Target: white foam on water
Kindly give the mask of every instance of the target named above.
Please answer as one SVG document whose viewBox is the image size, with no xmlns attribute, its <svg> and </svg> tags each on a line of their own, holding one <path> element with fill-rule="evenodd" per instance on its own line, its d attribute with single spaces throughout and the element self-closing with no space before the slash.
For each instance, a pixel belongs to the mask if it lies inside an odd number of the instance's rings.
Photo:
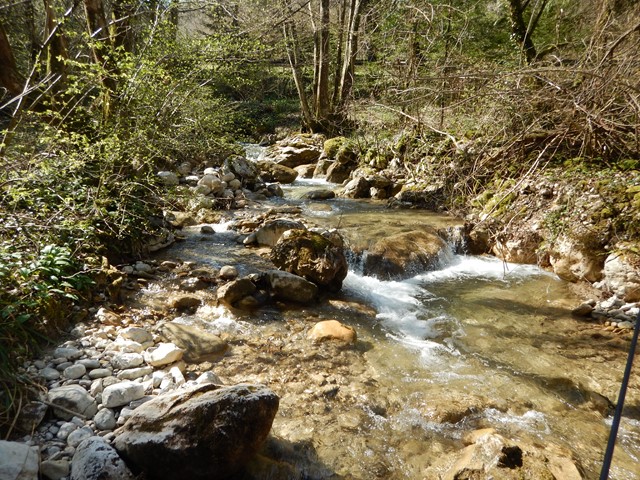
<svg viewBox="0 0 640 480">
<path fill-rule="evenodd" d="M 536 432 L 540 434 L 550 434 L 551 432 L 546 416 L 540 411 L 530 410 L 521 415 L 516 415 L 511 413 L 505 412 L 490 408 L 484 411 L 484 415 L 492 425 L 502 425 L 512 430 L 530 432 Z"/>
<path fill-rule="evenodd" d="M 502 261 L 494 257 L 484 256 L 453 255 L 449 261 L 450 263 L 440 270 L 423 273 L 409 280 L 411 283 L 423 283 L 438 282 L 461 279 L 480 278 L 501 281 L 518 281 L 536 276 L 554 276 L 554 274 L 545 271 L 534 265 L 515 264 Z"/>
</svg>

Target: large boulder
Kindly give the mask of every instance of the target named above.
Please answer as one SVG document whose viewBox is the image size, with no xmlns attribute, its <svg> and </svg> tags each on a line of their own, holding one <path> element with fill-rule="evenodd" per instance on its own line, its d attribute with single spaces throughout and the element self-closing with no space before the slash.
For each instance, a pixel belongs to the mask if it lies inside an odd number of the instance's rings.
<svg viewBox="0 0 640 480">
<path fill-rule="evenodd" d="M 258 161 L 257 165 L 260 171 L 261 178 L 266 182 L 275 182 L 283 184 L 288 184 L 294 182 L 298 175 L 298 172 L 292 168 L 268 161 Z"/>
<path fill-rule="evenodd" d="M 224 388 L 211 384 L 204 384 L 188 390 L 160 396 L 138 407 L 120 431 L 114 442 L 115 447 L 133 468 L 142 472 L 149 478 L 160 480 L 210 480 L 227 479 L 239 473 L 248 460 L 255 455 L 269 434 L 279 403 L 278 395 L 262 385 L 242 384 Z"/>
<path fill-rule="evenodd" d="M 349 178 L 350 175 L 357 166 L 355 163 L 341 163 L 334 161 L 328 168 L 326 172 L 326 179 L 328 182 L 341 184 L 342 183 Z"/>
<path fill-rule="evenodd" d="M 318 160 L 322 152 L 322 147 L 325 139 L 320 135 L 314 135 L 300 134 L 294 136 L 288 137 L 269 147 L 265 153 L 265 157 L 281 165 L 292 168 L 302 165 L 314 163 Z"/>
<path fill-rule="evenodd" d="M 30 446 L 22 443 L 0 440 L 0 478 L 4 480 L 36 480 L 38 476 L 40 457 L 38 446 Z"/>
<path fill-rule="evenodd" d="M 256 287 L 250 278 L 241 278 L 230 282 L 218 288 L 217 293 L 217 297 L 218 301 L 230 307 L 234 307 L 236 303 L 248 296 L 249 296 L 256 292 Z"/>
<path fill-rule="evenodd" d="M 303 229 L 307 228 L 300 222 L 286 219 L 276 219 L 266 223 L 261 227 L 247 237 L 244 241 L 245 244 L 249 244 L 256 243 L 260 245 L 270 246 L 274 246 L 278 241 L 284 232 L 293 229 Z"/>
<path fill-rule="evenodd" d="M 56 417 L 65 420 L 70 420 L 76 415 L 90 420 L 97 412 L 97 405 L 95 400 L 81 385 L 66 385 L 51 389 L 48 393 L 48 400 L 53 408 L 53 412 Z"/>
<path fill-rule="evenodd" d="M 591 248 L 580 241 L 567 237 L 561 237 L 554 245 L 550 254 L 550 260 L 554 273 L 563 279 L 571 282 L 575 282 L 585 280 L 589 282 L 596 282 L 602 278 L 602 271 L 604 264 L 604 259 L 596 249 Z"/>
<path fill-rule="evenodd" d="M 299 276 L 291 273 L 279 270 L 270 270 L 262 274 L 260 281 L 273 297 L 279 300 L 295 302 L 305 304 L 311 303 L 315 300 L 318 293 L 318 288 L 315 283 L 310 282 Z"/>
<path fill-rule="evenodd" d="M 331 291 L 338 291 L 342 287 L 342 283 L 348 272 L 348 266 L 341 243 L 315 232 L 304 230 L 291 230 L 284 234 L 272 249 L 270 256 L 271 260 L 278 268 L 301 277 Z"/>
<path fill-rule="evenodd" d="M 521 231 L 516 233 L 508 238 L 498 237 L 492 249 L 495 256 L 506 262 L 524 264 L 537 264 L 538 258 L 538 249 L 542 241 L 540 235 L 534 232 Z"/>
<path fill-rule="evenodd" d="M 71 466 L 71 480 L 132 480 L 136 478 L 129 469 L 113 447 L 106 442 L 102 437 L 92 436 L 82 441 L 78 446 L 74 454 Z"/>
<path fill-rule="evenodd" d="M 613 293 L 628 302 L 636 302 L 640 301 L 640 255 L 629 250 L 614 253 L 607 257 L 604 264 L 604 278 L 603 282 L 605 287 Z"/>
<path fill-rule="evenodd" d="M 193 326 L 172 322 L 168 322 L 161 327 L 160 331 L 166 338 L 185 351 L 183 358 L 186 362 L 193 363 L 201 363 L 207 361 L 211 361 L 218 358 L 228 350 L 228 344 L 218 336 L 207 332 Z"/>
<path fill-rule="evenodd" d="M 389 236 L 378 241 L 365 253 L 363 271 L 364 275 L 373 276 L 383 279 L 394 279 L 409 278 L 421 272 L 435 268 L 442 256 L 448 249 L 447 245 L 436 233 L 428 231 L 412 231 Z"/>
<path fill-rule="evenodd" d="M 370 194 L 371 184 L 363 177 L 359 176 L 348 182 L 345 186 L 342 192 L 342 196 L 349 198 L 368 198 L 372 195 Z"/>
</svg>

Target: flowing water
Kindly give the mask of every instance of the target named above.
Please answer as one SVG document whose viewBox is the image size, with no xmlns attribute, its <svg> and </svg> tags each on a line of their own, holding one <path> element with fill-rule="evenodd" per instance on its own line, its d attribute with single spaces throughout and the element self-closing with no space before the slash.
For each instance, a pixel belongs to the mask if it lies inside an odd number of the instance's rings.
<svg viewBox="0 0 640 480">
<path fill-rule="evenodd" d="M 561 279 L 534 266 L 506 264 L 494 258 L 451 254 L 442 263 L 441 268 L 403 281 L 384 281 L 361 275 L 354 263 L 339 298 L 314 308 L 269 308 L 248 314 L 204 306 L 188 321 L 196 319 L 215 331 L 242 338 L 231 355 L 212 368 L 229 381 L 258 380 L 269 384 L 281 397 L 281 407 L 272 432 L 282 443 L 272 447 L 272 456 L 297 465 L 288 478 L 331 478 L 332 474 L 355 478 L 439 478 L 438 459 L 463 448 L 463 434 L 490 426 L 510 440 L 555 449 L 574 459 L 587 479 L 597 478 L 610 425 L 605 396 L 615 402 L 629 341 L 571 317 L 570 310 L 580 302 Z M 383 204 L 336 199 L 320 203 L 303 200 L 302 191 L 335 187 L 319 181 L 302 180 L 286 188 L 283 203 L 300 205 L 307 222 L 338 228 L 350 244 L 365 248 L 372 240 L 427 224 L 440 228 L 460 223 L 455 219 L 426 212 L 387 210 Z M 243 247 L 222 224 L 212 241 L 202 241 L 196 229 L 186 230 L 186 240 L 163 255 L 215 265 L 238 264 L 243 275 L 269 266 L 258 250 Z M 640 479 L 640 377 L 636 369 L 631 382 L 610 478 L 621 480 Z M 333 317 L 357 329 L 359 347 L 349 350 L 310 346 L 303 336 L 313 322 Z M 287 478 L 281 471 L 263 478 Z"/>
</svg>

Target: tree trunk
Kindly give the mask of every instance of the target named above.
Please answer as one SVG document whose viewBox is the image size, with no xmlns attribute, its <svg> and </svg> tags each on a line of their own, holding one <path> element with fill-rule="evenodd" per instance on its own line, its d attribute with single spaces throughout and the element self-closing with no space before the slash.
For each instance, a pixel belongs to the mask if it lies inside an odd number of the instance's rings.
<svg viewBox="0 0 640 480">
<path fill-rule="evenodd" d="M 49 0 L 43 0 L 46 17 L 45 30 L 46 59 L 47 73 L 55 84 L 54 91 L 60 91 L 66 79 L 66 61 L 68 57 L 66 42 L 65 38 L 56 19 Z"/>
<path fill-rule="evenodd" d="M 343 0 L 340 6 L 340 10 L 339 17 L 340 17 L 338 34 L 336 60 L 335 66 L 334 81 L 332 99 L 332 103 L 336 106 L 338 102 L 341 72 L 341 60 L 343 56 L 343 46 L 345 34 L 347 27 L 345 23 L 347 17 L 346 16 L 347 6 L 348 0 Z"/>
<path fill-rule="evenodd" d="M 329 23 L 330 19 L 329 12 L 329 0 L 320 0 L 320 6 L 321 26 L 320 30 L 318 68 L 318 80 L 317 89 L 315 95 L 315 104 L 316 118 L 321 122 L 327 119 L 329 111 L 329 71 L 330 63 L 329 42 L 330 38 L 329 29 Z"/>
<path fill-rule="evenodd" d="M 283 31 L 286 49 L 287 54 L 298 95 L 302 111 L 304 124 L 312 130 L 314 129 L 315 122 L 311 112 L 299 69 L 298 62 L 298 53 L 297 40 L 294 25 L 290 20 L 283 23 Z"/>
<path fill-rule="evenodd" d="M 115 48 L 121 47 L 127 52 L 132 52 L 134 43 L 131 20 L 135 9 L 135 7 L 131 0 L 114 0 L 112 6 L 112 17 L 113 19 L 111 35 L 113 39 Z"/>
<path fill-rule="evenodd" d="M 537 57 L 537 51 L 532 39 L 532 36 L 545 9 L 548 0 L 542 0 L 536 13 L 537 2 L 531 8 L 531 12 L 528 20 L 525 20 L 525 10 L 528 5 L 530 0 L 509 0 L 512 32 L 514 37 L 525 56 L 527 64 L 531 64 Z"/>
<path fill-rule="evenodd" d="M 112 74 L 116 71 L 114 60 L 112 56 L 112 45 L 102 0 L 84 0 L 85 9 L 88 29 L 92 39 L 93 39 L 92 48 L 94 59 L 97 64 L 102 65 L 106 72 L 102 80 L 103 85 L 110 91 L 115 91 L 116 87 L 116 82 Z"/>
<path fill-rule="evenodd" d="M 339 108 L 344 107 L 351 93 L 354 80 L 354 66 L 357 53 L 358 30 L 360 21 L 360 11 L 363 4 L 366 0 L 352 0 L 346 37 L 347 39 L 345 47 L 340 85 Z"/>
<path fill-rule="evenodd" d="M 22 93 L 25 81 L 18 71 L 13 51 L 6 33 L 1 21 L 0 22 L 0 88 L 6 89 L 12 96 L 16 96 Z"/>
</svg>

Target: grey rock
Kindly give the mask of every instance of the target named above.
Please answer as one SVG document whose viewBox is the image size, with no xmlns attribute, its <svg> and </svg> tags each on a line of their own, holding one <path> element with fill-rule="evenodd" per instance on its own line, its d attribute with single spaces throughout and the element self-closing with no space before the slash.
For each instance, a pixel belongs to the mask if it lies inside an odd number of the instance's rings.
<svg viewBox="0 0 640 480">
<path fill-rule="evenodd" d="M 84 440 L 94 435 L 93 431 L 90 426 L 85 426 L 75 430 L 68 435 L 67 440 L 67 444 L 72 447 L 76 447 Z"/>
<path fill-rule="evenodd" d="M 116 425 L 116 420 L 115 415 L 113 410 L 109 408 L 103 408 L 95 415 L 94 420 L 97 429 L 102 431 L 109 430 L 113 430 Z"/>
<path fill-rule="evenodd" d="M 153 373 L 153 368 L 149 366 L 134 368 L 120 371 L 117 375 L 117 378 L 123 380 L 134 380 L 138 378 L 144 377 L 145 375 L 149 375 Z"/>
<path fill-rule="evenodd" d="M 114 367 L 114 368 L 123 370 L 131 368 L 140 366 L 144 363 L 144 359 L 142 355 L 138 353 L 121 353 L 112 357 L 111 363 Z"/>
<path fill-rule="evenodd" d="M 41 463 L 40 468 L 40 472 L 46 479 L 51 480 L 59 480 L 64 477 L 68 476 L 70 471 L 70 464 L 69 460 L 65 459 L 61 459 L 57 460 L 46 460 Z"/>
<path fill-rule="evenodd" d="M 81 359 L 76 362 L 77 364 L 81 364 L 82 365 L 88 370 L 96 369 L 101 367 L 99 360 L 92 358 L 88 358 L 86 359 Z"/>
<path fill-rule="evenodd" d="M 134 480 L 134 476 L 124 462 L 119 456 L 114 448 L 109 445 L 103 438 L 94 436 L 83 441 L 76 449 L 71 465 L 71 480 Z"/>
<path fill-rule="evenodd" d="M 73 413 L 78 414 L 88 419 L 92 419 L 97 411 L 97 405 L 95 400 L 85 389 L 78 385 L 67 385 L 51 389 L 48 394 L 48 400 L 53 406 L 53 412 L 55 416 L 64 420 L 69 420 L 74 417 Z M 55 408 L 58 406 L 63 408 Z"/>
<path fill-rule="evenodd" d="M 67 422 L 62 425 L 61 425 L 56 434 L 56 437 L 61 440 L 65 440 L 66 441 L 70 434 L 79 428 L 79 426 L 74 423 L 70 422 Z"/>
<path fill-rule="evenodd" d="M 102 403 L 105 407 L 110 408 L 122 406 L 127 404 L 144 396 L 144 387 L 142 384 L 129 381 L 125 381 L 111 385 L 105 388 L 102 393 Z"/>
<path fill-rule="evenodd" d="M 59 347 L 54 350 L 53 357 L 63 357 L 69 360 L 76 360 L 82 356 L 82 351 L 75 348 L 67 347 Z"/>
<path fill-rule="evenodd" d="M 142 344 L 149 341 L 153 340 L 152 334 L 147 330 L 143 328 L 137 327 L 128 327 L 123 329 L 119 332 L 119 336 L 125 339 Z"/>
<path fill-rule="evenodd" d="M 217 293 L 217 297 L 218 301 L 228 306 L 235 306 L 233 305 L 245 297 L 253 294 L 256 290 L 255 284 L 248 278 L 242 278 L 230 282 L 218 288 Z"/>
<path fill-rule="evenodd" d="M 180 360 L 185 352 L 173 343 L 161 343 L 156 347 L 145 352 L 145 360 L 148 364 L 156 367 L 173 363 Z"/>
<path fill-rule="evenodd" d="M 41 369 L 40 374 L 45 380 L 49 381 L 53 381 L 59 379 L 61 375 L 59 371 L 56 369 L 48 367 Z"/>
<path fill-rule="evenodd" d="M 109 368 L 98 368 L 93 370 L 89 371 L 88 375 L 90 379 L 98 379 L 108 377 L 112 374 L 112 370 Z"/>
<path fill-rule="evenodd" d="M 184 350 L 184 360 L 190 363 L 199 363 L 207 361 L 211 361 L 218 358 L 228 350 L 228 344 L 216 335 L 207 332 L 195 327 L 173 322 L 168 322 L 161 327 L 162 334 L 170 341 L 179 347 Z"/>
<path fill-rule="evenodd" d="M 0 440 L 0 478 L 4 480 L 36 480 L 38 476 L 39 463 L 40 459 L 39 448 L 35 446 L 32 447 L 22 443 Z"/>
<path fill-rule="evenodd" d="M 116 438 L 114 444 L 117 450 L 127 461 L 150 477 L 160 480 L 215 480 L 232 477 L 258 451 L 267 437 L 278 408 L 279 398 L 265 386 L 244 384 L 223 388 L 209 384 L 158 397 L 137 408 Z"/>
<path fill-rule="evenodd" d="M 64 369 L 63 375 L 69 379 L 78 379 L 82 377 L 86 372 L 86 367 L 81 364 L 74 364 Z"/>
</svg>

